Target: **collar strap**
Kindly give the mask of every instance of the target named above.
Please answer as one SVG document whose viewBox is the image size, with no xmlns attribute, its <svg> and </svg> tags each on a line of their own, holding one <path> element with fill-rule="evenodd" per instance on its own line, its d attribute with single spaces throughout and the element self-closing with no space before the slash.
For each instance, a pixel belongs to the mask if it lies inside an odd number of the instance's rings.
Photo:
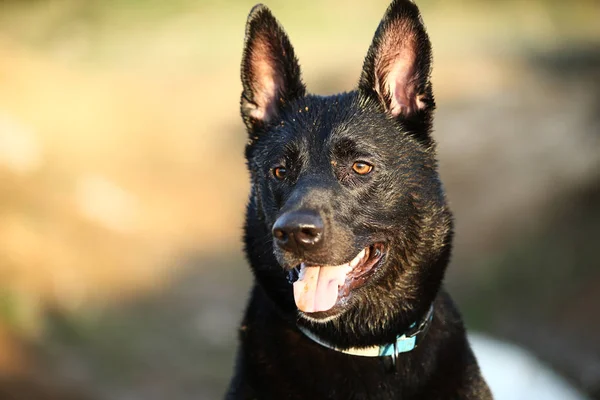
<svg viewBox="0 0 600 400">
<path fill-rule="evenodd" d="M 426 334 L 433 318 L 433 304 L 421 320 L 412 324 L 407 332 L 397 336 L 396 341 L 392 343 L 380 346 L 373 346 L 361 348 L 351 348 L 343 350 L 336 347 L 325 342 L 307 329 L 302 327 L 298 327 L 303 334 L 315 342 L 327 348 L 350 355 L 372 357 L 376 357 L 391 356 L 394 365 L 398 354 L 412 351 L 422 341 Z"/>
</svg>

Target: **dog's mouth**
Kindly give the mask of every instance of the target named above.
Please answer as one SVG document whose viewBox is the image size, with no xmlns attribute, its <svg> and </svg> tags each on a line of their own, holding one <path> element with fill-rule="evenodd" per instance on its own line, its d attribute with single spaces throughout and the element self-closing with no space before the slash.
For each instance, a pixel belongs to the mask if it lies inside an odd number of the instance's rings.
<svg viewBox="0 0 600 400">
<path fill-rule="evenodd" d="M 342 265 L 332 266 L 309 265 L 302 263 L 291 271 L 288 279 L 293 285 L 294 298 L 298 309 L 306 313 L 322 312 L 330 310 L 341 300 L 347 297 L 351 291 L 365 284 L 384 256 L 385 247 L 383 243 L 377 243 L 363 249 L 350 261 Z"/>
</svg>

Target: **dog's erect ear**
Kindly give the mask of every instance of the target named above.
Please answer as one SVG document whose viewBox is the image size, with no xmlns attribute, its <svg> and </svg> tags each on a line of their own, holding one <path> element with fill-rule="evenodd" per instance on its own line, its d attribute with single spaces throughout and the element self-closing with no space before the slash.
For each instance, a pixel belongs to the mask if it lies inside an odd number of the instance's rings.
<svg viewBox="0 0 600 400">
<path fill-rule="evenodd" d="M 394 0 L 387 10 L 376 32 L 372 43 L 365 60 L 359 84 L 359 90 L 364 94 L 378 101 L 392 117 L 399 117 L 410 118 L 418 114 L 431 111 L 434 105 L 430 82 L 431 62 L 431 47 L 429 39 L 422 22 L 417 6 L 411 0 Z"/>
<path fill-rule="evenodd" d="M 243 54 L 241 74 L 243 89 L 241 100 L 241 110 L 244 121 L 250 133 L 267 124 L 276 116 L 280 108 L 286 103 L 305 94 L 305 87 L 301 79 L 300 69 L 292 47 L 285 32 L 266 6 L 258 4 L 251 11 L 248 18 L 246 28 L 245 46 Z"/>
</svg>

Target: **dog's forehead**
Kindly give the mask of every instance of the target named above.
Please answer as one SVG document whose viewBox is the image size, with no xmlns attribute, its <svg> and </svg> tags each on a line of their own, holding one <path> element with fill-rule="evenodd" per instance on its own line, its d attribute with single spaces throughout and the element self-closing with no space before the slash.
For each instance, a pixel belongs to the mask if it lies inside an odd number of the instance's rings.
<svg viewBox="0 0 600 400">
<path fill-rule="evenodd" d="M 281 137 L 286 139 L 287 144 L 313 151 L 329 150 L 341 144 L 353 143 L 357 145 L 367 146 L 378 142 L 382 136 L 397 133 L 397 127 L 375 108 L 362 102 L 356 93 L 352 92 L 327 97 L 315 96 L 307 96 L 290 105 L 281 120 L 280 128 L 287 133 Z"/>
</svg>

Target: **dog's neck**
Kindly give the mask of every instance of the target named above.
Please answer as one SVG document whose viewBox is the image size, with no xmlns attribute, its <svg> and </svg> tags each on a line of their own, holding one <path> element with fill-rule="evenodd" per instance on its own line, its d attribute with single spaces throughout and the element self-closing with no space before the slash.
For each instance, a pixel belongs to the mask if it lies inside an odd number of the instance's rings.
<svg viewBox="0 0 600 400">
<path fill-rule="evenodd" d="M 299 329 L 305 336 L 324 347 L 347 354 L 356 356 L 373 357 L 382 357 L 391 356 L 394 365 L 398 354 L 412 351 L 419 345 L 426 335 L 433 318 L 433 314 L 434 308 L 432 304 L 426 314 L 418 321 L 414 322 L 406 332 L 398 334 L 395 341 L 381 346 L 357 347 L 353 347 L 345 349 L 338 348 L 322 339 L 305 327 L 298 326 Z"/>
</svg>

